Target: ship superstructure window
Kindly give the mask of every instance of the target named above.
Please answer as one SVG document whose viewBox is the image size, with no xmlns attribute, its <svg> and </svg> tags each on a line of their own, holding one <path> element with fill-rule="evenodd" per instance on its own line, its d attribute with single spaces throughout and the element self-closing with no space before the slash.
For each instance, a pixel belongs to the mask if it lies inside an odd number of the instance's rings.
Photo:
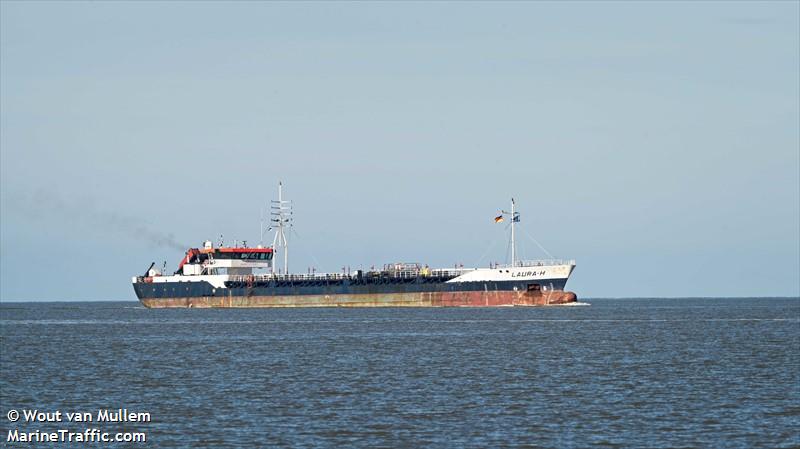
<svg viewBox="0 0 800 449">
<path fill-rule="evenodd" d="M 271 258 L 269 257 L 270 253 L 241 253 L 240 256 L 241 259 L 267 260 Z"/>
<path fill-rule="evenodd" d="M 272 260 L 272 252 L 218 252 L 214 254 L 214 258 L 217 259 L 232 260 L 230 259 L 247 260 L 249 261 L 254 260 Z"/>
</svg>

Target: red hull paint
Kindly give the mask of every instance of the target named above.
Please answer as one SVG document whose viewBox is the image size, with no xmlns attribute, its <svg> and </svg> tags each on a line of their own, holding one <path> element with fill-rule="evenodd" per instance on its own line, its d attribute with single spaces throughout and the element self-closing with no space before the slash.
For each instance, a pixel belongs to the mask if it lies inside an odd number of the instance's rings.
<svg viewBox="0 0 800 449">
<path fill-rule="evenodd" d="M 352 295 L 314 295 L 292 296 L 243 296 L 164 298 L 148 298 L 140 300 L 147 308 L 199 307 L 248 308 L 283 307 L 481 307 L 561 305 L 576 302 L 578 297 L 572 292 L 558 291 L 535 292 L 491 291 L 468 291 L 463 292 L 436 292 Z"/>
</svg>

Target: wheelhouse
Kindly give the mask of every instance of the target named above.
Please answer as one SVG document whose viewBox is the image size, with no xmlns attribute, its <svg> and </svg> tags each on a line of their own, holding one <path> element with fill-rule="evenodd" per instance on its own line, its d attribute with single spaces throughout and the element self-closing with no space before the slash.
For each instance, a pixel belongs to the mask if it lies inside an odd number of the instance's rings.
<svg viewBox="0 0 800 449">
<path fill-rule="evenodd" d="M 203 248 L 192 248 L 187 251 L 175 274 L 190 275 L 215 274 L 227 274 L 246 275 L 253 274 L 253 269 L 270 269 L 272 265 L 273 248 L 224 247 L 214 248 L 208 241 Z"/>
</svg>

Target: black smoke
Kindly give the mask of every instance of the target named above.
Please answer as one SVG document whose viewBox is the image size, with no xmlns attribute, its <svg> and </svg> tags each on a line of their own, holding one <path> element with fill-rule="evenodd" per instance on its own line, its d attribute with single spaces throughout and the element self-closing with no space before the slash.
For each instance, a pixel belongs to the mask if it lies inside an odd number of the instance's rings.
<svg viewBox="0 0 800 449">
<path fill-rule="evenodd" d="M 182 251 L 189 247 L 177 241 L 171 233 L 160 231 L 142 219 L 134 216 L 123 214 L 113 210 L 111 205 L 98 205 L 96 200 L 87 197 L 75 198 L 66 198 L 52 191 L 37 190 L 30 193 L 17 194 L 7 197 L 10 208 L 19 212 L 32 219 L 52 221 L 55 226 L 66 224 L 73 224 L 79 226 L 84 226 L 133 238 L 153 246 L 162 248 L 166 247 Z"/>
</svg>

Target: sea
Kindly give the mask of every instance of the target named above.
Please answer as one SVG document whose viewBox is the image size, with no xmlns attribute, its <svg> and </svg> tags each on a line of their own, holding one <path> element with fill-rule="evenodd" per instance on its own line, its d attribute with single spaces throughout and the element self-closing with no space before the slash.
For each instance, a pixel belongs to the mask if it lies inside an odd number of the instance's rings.
<svg viewBox="0 0 800 449">
<path fill-rule="evenodd" d="M 612 448 L 800 448 L 800 298 L 639 299 L 588 299 L 585 305 L 541 308 L 229 309 L 145 309 L 136 302 L 0 303 L 0 447 L 267 448 L 271 447 Z M 101 434 L 112 438 L 145 435 L 146 442 L 76 442 L 73 437 Z M 40 435 L 60 432 L 74 441 L 43 442 Z M 14 432 L 40 438 L 37 443 L 13 441 Z M 117 416 L 133 416 L 137 421 L 109 422 L 105 418 L 122 410 Z M 75 423 L 75 415 L 92 419 Z"/>
</svg>

